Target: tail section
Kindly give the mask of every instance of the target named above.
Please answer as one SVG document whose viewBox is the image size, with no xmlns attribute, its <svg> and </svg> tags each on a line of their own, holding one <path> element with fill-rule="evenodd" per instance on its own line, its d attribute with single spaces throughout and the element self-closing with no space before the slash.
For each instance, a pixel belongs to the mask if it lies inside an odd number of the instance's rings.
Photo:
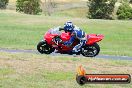
<svg viewBox="0 0 132 88">
<path fill-rule="evenodd" d="M 87 35 L 87 43 L 86 44 L 90 45 L 97 42 L 101 41 L 104 37 L 104 35 L 100 34 L 91 34 Z"/>
</svg>

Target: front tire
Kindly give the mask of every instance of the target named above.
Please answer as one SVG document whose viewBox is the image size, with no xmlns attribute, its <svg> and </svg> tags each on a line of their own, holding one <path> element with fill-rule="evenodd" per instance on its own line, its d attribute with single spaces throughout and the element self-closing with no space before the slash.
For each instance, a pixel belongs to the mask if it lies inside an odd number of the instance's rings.
<svg viewBox="0 0 132 88">
<path fill-rule="evenodd" d="M 49 54 L 53 52 L 54 52 L 55 49 L 50 46 L 45 42 L 47 41 L 40 41 L 37 46 L 38 53 L 39 52 L 42 54 Z"/>
<path fill-rule="evenodd" d="M 81 52 L 83 56 L 88 57 L 94 57 L 99 54 L 100 50 L 100 48 L 98 44 L 96 43 L 92 44 L 94 45 L 86 45 L 82 48 L 82 52 Z"/>
</svg>

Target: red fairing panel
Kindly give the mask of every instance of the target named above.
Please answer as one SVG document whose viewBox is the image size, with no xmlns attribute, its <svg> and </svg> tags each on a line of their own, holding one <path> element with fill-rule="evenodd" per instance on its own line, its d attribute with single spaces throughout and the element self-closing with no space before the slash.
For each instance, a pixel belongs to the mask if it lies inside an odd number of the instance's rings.
<svg viewBox="0 0 132 88">
<path fill-rule="evenodd" d="M 44 36 L 44 41 L 45 39 L 50 46 L 52 42 L 52 38 L 55 36 L 57 36 L 50 33 L 51 32 L 46 32 Z"/>
<path fill-rule="evenodd" d="M 70 36 L 71 38 L 70 33 L 68 33 L 62 32 L 61 37 L 61 38 L 63 41 L 67 41 L 70 40 Z"/>
<path fill-rule="evenodd" d="M 99 34 L 100 35 L 94 34 L 90 34 L 86 36 L 88 37 L 87 38 L 88 40 L 86 44 L 91 45 L 94 43 L 101 41 L 104 37 L 103 35 Z"/>
</svg>

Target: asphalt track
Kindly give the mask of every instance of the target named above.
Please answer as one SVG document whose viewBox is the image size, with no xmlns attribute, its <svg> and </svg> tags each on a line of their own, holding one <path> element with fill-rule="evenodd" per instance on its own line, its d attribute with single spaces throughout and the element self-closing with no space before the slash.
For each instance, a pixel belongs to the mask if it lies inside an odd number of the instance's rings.
<svg viewBox="0 0 132 88">
<path fill-rule="evenodd" d="M 122 60 L 132 60 L 132 57 L 126 56 L 119 56 L 105 55 L 99 55 L 101 54 L 97 55 L 96 57 L 93 57 L 93 59 L 96 58 L 94 59 L 98 58 L 107 59 Z M 10 49 L 0 48 L 0 52 L 4 52 L 15 53 L 27 53 L 40 54 L 37 50 L 22 50 Z M 61 55 L 66 56 L 74 56 L 72 55 L 63 54 L 55 53 L 55 52 L 49 55 L 54 56 L 63 56 Z M 84 56 L 79 55 L 82 57 Z"/>
</svg>

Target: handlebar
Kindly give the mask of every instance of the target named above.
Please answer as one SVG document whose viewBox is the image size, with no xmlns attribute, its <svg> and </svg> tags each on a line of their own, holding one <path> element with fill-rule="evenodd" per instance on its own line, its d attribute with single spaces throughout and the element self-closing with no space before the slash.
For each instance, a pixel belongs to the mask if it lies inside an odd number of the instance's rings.
<svg viewBox="0 0 132 88">
<path fill-rule="evenodd" d="M 59 28 L 59 31 L 64 30 L 64 28 Z"/>
</svg>

